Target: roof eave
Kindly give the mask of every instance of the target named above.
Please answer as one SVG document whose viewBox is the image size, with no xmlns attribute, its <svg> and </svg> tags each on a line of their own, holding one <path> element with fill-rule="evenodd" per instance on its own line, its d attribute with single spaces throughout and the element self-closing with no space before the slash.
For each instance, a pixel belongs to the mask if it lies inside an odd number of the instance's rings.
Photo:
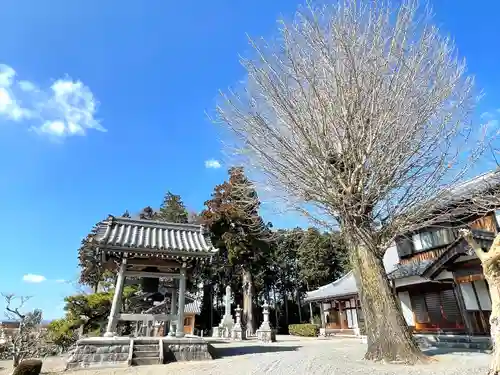
<svg viewBox="0 0 500 375">
<path fill-rule="evenodd" d="M 215 249 L 208 251 L 173 251 L 165 249 L 145 248 L 136 248 L 126 247 L 111 245 L 97 245 L 99 250 L 105 252 L 112 252 L 135 253 L 142 253 L 163 255 L 171 257 L 188 257 L 207 258 L 212 256 L 219 251 Z"/>
<path fill-rule="evenodd" d="M 351 297 L 358 296 L 360 292 L 354 292 L 352 293 L 347 293 L 336 295 L 324 296 L 318 297 L 306 298 L 305 297 L 304 302 L 308 303 L 313 302 L 319 302 L 327 300 L 345 299 Z"/>
</svg>

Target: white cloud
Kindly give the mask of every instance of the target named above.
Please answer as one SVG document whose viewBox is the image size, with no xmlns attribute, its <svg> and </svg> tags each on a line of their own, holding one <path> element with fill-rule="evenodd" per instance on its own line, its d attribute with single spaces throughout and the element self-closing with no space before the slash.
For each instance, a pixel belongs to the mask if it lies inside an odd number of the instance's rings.
<svg viewBox="0 0 500 375">
<path fill-rule="evenodd" d="M 79 80 L 74 80 L 68 77 L 56 80 L 50 87 L 44 90 L 39 88 L 35 83 L 25 80 L 18 80 L 14 69 L 4 64 L 0 64 L 0 119 L 4 119 L 17 122 L 27 122 L 32 130 L 38 133 L 60 138 L 77 135 L 83 136 L 90 130 L 107 131 L 95 117 L 97 111 L 98 103 L 89 87 Z"/>
<path fill-rule="evenodd" d="M 40 283 L 46 280 L 46 278 L 45 277 L 41 275 L 31 274 L 27 274 L 23 276 L 23 281 L 30 283 Z"/>
<path fill-rule="evenodd" d="M 57 283 L 66 283 L 66 280 L 64 279 L 58 279 L 54 281 Z"/>
<path fill-rule="evenodd" d="M 205 166 L 206 168 L 210 168 L 217 169 L 221 167 L 221 163 L 217 160 L 213 159 L 212 159 L 205 161 Z"/>
<path fill-rule="evenodd" d="M 4 64 L 0 64 L 0 87 L 7 87 L 11 86 L 14 80 L 14 78 L 16 74 L 14 70 L 9 66 Z"/>
<path fill-rule="evenodd" d="M 23 80 L 19 81 L 17 83 L 19 87 L 22 91 L 29 92 L 37 91 L 38 90 L 36 86 L 31 82 Z"/>
</svg>

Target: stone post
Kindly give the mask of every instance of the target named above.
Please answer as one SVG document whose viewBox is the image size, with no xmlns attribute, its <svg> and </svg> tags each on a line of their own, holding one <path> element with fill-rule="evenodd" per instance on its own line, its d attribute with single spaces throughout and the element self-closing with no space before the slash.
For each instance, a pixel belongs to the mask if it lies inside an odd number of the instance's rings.
<svg viewBox="0 0 500 375">
<path fill-rule="evenodd" d="M 169 331 L 168 336 L 172 336 L 171 337 L 175 336 L 176 324 L 176 322 L 174 316 L 176 314 L 177 302 L 177 289 L 172 287 L 171 292 L 171 301 L 170 312 L 171 318 L 169 322 Z M 175 279 L 174 282 L 175 284 Z"/>
<path fill-rule="evenodd" d="M 238 304 L 235 310 L 236 318 L 236 322 L 232 329 L 231 336 L 232 339 L 236 341 L 240 341 L 246 339 L 246 330 L 243 330 L 241 324 L 241 312 L 242 310 Z"/>
<path fill-rule="evenodd" d="M 118 272 L 114 294 L 111 309 L 105 334 L 103 335 L 106 337 L 112 337 L 116 335 L 116 329 L 118 321 L 118 316 L 120 312 L 123 292 L 123 288 L 124 284 L 126 267 L 127 263 L 127 259 L 123 258 Z"/>
<path fill-rule="evenodd" d="M 181 275 L 179 283 L 179 295 L 178 312 L 178 316 L 176 332 L 176 337 L 184 337 L 184 314 L 185 304 L 186 282 L 186 268 L 184 265 L 181 269 Z"/>
<path fill-rule="evenodd" d="M 276 332 L 275 330 L 271 328 L 269 321 L 269 306 L 266 301 L 263 306 L 263 321 L 260 327 L 257 331 L 257 337 L 260 342 L 268 343 L 269 342 L 275 342 L 276 340 Z"/>
</svg>

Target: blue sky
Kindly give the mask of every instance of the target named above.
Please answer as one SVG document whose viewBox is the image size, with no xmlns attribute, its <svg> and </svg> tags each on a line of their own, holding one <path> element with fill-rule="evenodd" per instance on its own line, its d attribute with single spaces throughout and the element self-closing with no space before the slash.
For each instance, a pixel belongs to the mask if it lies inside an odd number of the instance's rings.
<svg viewBox="0 0 500 375">
<path fill-rule="evenodd" d="M 0 17 L 0 94 L 0 249 L 0 291 L 34 296 L 29 306 L 43 308 L 45 318 L 59 317 L 64 296 L 74 291 L 74 286 L 62 280 L 73 281 L 77 278 L 77 247 L 94 223 L 109 214 L 120 214 L 126 209 L 136 211 L 147 205 L 158 205 L 166 189 L 181 195 L 189 209 L 200 210 L 216 184 L 226 179 L 226 167 L 207 168 L 206 161 L 221 159 L 220 146 L 215 127 L 206 119 L 205 111 L 213 109 L 218 90 L 225 88 L 242 78 L 243 71 L 238 62 L 238 55 L 248 50 L 245 33 L 256 36 L 273 34 L 279 14 L 291 15 L 299 2 L 289 0 L 245 1 L 226 0 L 169 2 L 163 0 L 106 2 L 94 0 L 51 1 L 3 0 Z M 477 76 L 477 84 L 487 93 L 478 111 L 493 113 L 500 105 L 498 98 L 500 82 L 497 16 L 500 6 L 497 1 L 482 1 L 481 6 L 471 7 L 469 2 L 440 0 L 435 8 L 437 21 L 456 38 L 461 54 L 467 58 L 470 70 Z M 278 227 L 305 223 L 297 217 L 268 215 Z M 69 132 L 62 132 L 60 118 L 71 124 Z"/>
</svg>

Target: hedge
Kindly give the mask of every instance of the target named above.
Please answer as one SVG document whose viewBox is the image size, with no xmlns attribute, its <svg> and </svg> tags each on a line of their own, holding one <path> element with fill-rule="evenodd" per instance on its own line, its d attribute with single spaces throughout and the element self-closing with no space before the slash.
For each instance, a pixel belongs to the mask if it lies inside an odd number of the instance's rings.
<svg viewBox="0 0 500 375">
<path fill-rule="evenodd" d="M 306 337 L 317 337 L 319 333 L 319 326 L 315 324 L 292 324 L 294 325 L 289 325 L 289 333 L 290 335 Z"/>
</svg>

